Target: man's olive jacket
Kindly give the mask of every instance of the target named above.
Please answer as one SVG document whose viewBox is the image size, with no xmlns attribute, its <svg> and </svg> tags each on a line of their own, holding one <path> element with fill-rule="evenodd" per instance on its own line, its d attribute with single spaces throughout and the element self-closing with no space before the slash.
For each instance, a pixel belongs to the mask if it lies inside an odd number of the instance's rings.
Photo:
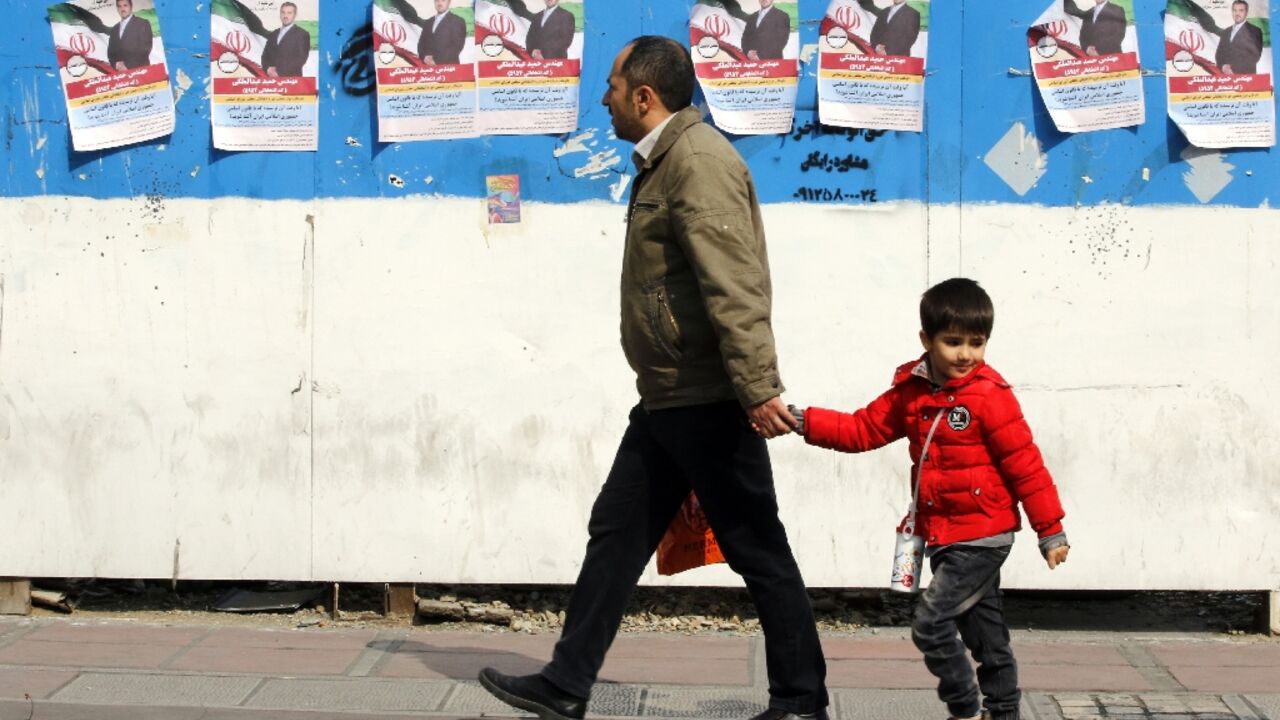
<svg viewBox="0 0 1280 720">
<path fill-rule="evenodd" d="M 637 386 L 645 407 L 650 410 L 736 399 L 747 408 L 782 394 L 771 322 L 771 284 L 761 212 L 749 170 L 731 144 L 717 131 L 703 122 L 697 108 L 679 110 L 664 129 L 650 156 L 641 167 L 632 189 L 621 281 L 621 335 L 624 352 L 637 377 Z"/>
</svg>

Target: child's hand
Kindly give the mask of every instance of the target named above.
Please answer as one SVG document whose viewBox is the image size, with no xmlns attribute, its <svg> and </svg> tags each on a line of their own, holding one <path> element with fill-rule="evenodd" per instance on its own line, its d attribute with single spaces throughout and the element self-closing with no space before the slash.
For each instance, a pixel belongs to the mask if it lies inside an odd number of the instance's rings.
<svg viewBox="0 0 1280 720">
<path fill-rule="evenodd" d="M 1066 562 L 1070 546 L 1068 545 L 1060 545 L 1048 551 L 1046 555 L 1046 559 L 1049 569 L 1055 569 L 1057 565 L 1061 564 Z"/>
</svg>

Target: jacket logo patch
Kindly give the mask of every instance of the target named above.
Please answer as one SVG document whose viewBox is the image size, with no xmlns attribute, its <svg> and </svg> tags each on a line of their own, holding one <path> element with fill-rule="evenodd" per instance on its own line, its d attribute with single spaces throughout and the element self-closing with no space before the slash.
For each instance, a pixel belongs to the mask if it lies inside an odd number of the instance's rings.
<svg viewBox="0 0 1280 720">
<path fill-rule="evenodd" d="M 965 406 L 957 406 L 950 410 L 947 417 L 948 426 L 955 431 L 961 431 L 967 429 L 971 423 L 971 413 Z"/>
</svg>

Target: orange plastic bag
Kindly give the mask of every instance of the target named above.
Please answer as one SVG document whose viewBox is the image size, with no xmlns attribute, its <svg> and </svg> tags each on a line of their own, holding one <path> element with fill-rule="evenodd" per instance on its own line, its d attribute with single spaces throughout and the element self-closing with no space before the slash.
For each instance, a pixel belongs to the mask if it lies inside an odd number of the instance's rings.
<svg viewBox="0 0 1280 720">
<path fill-rule="evenodd" d="M 661 575 L 670 575 L 706 565 L 725 562 L 717 541 L 695 494 L 691 492 L 673 519 L 657 548 L 657 569 Z"/>
</svg>

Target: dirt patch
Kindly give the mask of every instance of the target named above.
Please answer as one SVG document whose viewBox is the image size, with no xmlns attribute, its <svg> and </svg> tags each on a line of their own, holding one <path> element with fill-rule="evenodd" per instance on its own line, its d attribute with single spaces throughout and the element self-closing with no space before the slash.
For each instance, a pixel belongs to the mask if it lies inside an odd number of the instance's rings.
<svg viewBox="0 0 1280 720">
<path fill-rule="evenodd" d="M 407 619 L 382 616 L 383 588 L 382 584 L 341 584 L 336 618 L 331 611 L 333 585 L 319 583 L 155 581 L 127 580 L 62 580 L 35 580 L 35 586 L 63 591 L 72 600 L 76 619 L 121 619 L 160 624 L 244 625 L 266 627 L 405 627 Z M 1225 592 L 1069 592 L 1010 591 L 1005 594 L 1005 612 L 1012 629 L 1053 631 L 1206 632 L 1236 635 L 1253 633 L 1265 596 L 1259 593 Z M 759 632 L 759 621 L 746 590 L 735 588 L 640 588 L 635 592 L 623 620 L 622 632 L 648 632 L 753 634 Z M 420 598 L 510 609 L 510 626 L 471 622 L 435 622 L 419 617 L 415 623 L 429 629 L 511 630 L 529 633 L 559 632 L 572 589 L 567 586 L 421 585 L 415 586 Z M 885 591 L 810 589 L 810 595 L 821 632 L 837 634 L 909 625 L 915 597 Z M 296 612 L 226 613 L 210 609 L 231 589 L 286 592 L 309 588 L 318 590 L 318 600 Z M 34 615 L 51 616 L 59 613 L 37 607 Z"/>
</svg>

